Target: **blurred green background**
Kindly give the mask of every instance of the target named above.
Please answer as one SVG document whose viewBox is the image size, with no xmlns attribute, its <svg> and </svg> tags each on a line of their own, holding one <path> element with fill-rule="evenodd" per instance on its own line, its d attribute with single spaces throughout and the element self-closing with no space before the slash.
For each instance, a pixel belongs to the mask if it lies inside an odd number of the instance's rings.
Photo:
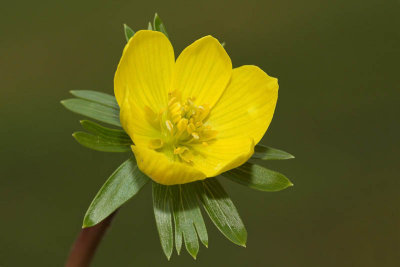
<svg viewBox="0 0 400 267">
<path fill-rule="evenodd" d="M 242 1 L 8 1 L 1 4 L 0 27 L 0 266 L 62 266 L 71 245 L 80 228 L 83 216 L 91 200 L 105 180 L 128 155 L 96 152 L 79 146 L 70 135 L 80 127 L 78 120 L 83 118 L 64 109 L 58 101 L 70 97 L 68 91 L 74 89 L 89 89 L 112 93 L 114 73 L 125 43 L 122 24 L 126 23 L 136 30 L 144 28 L 157 10 L 166 25 L 177 54 L 186 46 L 198 38 L 210 34 L 227 43 L 226 48 L 235 66 L 253 63 L 279 79 L 280 94 L 274 119 L 262 143 L 294 153 L 296 160 L 268 163 L 269 168 L 285 173 L 296 186 L 277 193 L 258 192 L 227 181 L 223 182 L 240 212 L 249 233 L 247 248 L 240 248 L 227 241 L 207 219 L 210 243 L 208 250 L 202 246 L 196 262 L 187 254 L 175 255 L 169 263 L 162 253 L 153 217 L 150 185 L 146 187 L 121 210 L 98 250 L 93 266 L 371 266 L 400 266 L 399 147 L 399 50 L 400 2 L 372 0 L 328 1 L 318 0 Z"/>
</svg>

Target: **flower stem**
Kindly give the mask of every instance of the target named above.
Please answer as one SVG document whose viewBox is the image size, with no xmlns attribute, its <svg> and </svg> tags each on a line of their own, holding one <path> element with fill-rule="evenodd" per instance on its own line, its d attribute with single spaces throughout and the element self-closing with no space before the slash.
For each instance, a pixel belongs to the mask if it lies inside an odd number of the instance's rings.
<svg viewBox="0 0 400 267">
<path fill-rule="evenodd" d="M 111 223 L 113 218 L 118 210 L 114 212 L 101 222 L 94 226 L 82 229 L 74 243 L 71 250 L 65 266 L 68 267 L 87 267 L 89 266 L 97 248 L 102 239 L 103 236 Z"/>
</svg>

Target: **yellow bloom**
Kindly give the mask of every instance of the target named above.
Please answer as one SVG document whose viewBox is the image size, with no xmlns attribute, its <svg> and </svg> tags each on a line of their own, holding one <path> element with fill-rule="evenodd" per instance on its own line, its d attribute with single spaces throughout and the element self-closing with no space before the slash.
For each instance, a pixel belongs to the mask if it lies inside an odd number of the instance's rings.
<svg viewBox="0 0 400 267">
<path fill-rule="evenodd" d="M 140 169 L 156 182 L 167 185 L 181 184 L 216 176 L 223 172 L 239 166 L 246 162 L 254 152 L 254 147 L 264 135 L 272 119 L 278 95 L 278 80 L 269 76 L 258 67 L 249 65 L 232 69 L 232 63 L 227 53 L 217 40 L 211 36 L 201 38 L 186 48 L 175 61 L 174 50 L 166 36 L 160 32 L 143 30 L 136 33 L 125 47 L 114 78 L 114 89 L 116 98 L 120 108 L 120 122 L 134 142 L 132 149 Z"/>
</svg>

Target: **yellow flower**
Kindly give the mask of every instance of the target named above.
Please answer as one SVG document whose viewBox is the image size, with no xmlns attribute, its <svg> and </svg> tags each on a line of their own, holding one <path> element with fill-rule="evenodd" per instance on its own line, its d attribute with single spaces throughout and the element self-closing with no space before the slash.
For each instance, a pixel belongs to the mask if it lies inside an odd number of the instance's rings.
<svg viewBox="0 0 400 267">
<path fill-rule="evenodd" d="M 256 66 L 247 65 L 232 69 L 232 64 L 229 56 L 217 40 L 211 36 L 201 38 L 186 48 L 175 61 L 174 50 L 166 36 L 160 32 L 143 30 L 136 33 L 125 47 L 114 78 L 114 89 L 116 98 L 120 108 L 120 122 L 134 143 L 132 147 L 139 169 L 157 182 L 164 185 L 182 184 L 215 176 L 245 163 L 254 153 L 254 147 L 264 135 L 272 119 L 278 95 L 278 82 Z"/>
</svg>

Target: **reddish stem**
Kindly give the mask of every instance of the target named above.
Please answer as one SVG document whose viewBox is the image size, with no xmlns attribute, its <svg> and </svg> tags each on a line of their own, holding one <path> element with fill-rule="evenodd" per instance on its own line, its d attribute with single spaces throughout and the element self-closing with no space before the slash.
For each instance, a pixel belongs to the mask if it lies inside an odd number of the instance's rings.
<svg viewBox="0 0 400 267">
<path fill-rule="evenodd" d="M 65 266 L 68 267 L 88 267 L 90 264 L 98 246 L 117 211 L 116 211 L 101 222 L 94 226 L 82 229 L 74 244 L 71 250 Z"/>
</svg>

